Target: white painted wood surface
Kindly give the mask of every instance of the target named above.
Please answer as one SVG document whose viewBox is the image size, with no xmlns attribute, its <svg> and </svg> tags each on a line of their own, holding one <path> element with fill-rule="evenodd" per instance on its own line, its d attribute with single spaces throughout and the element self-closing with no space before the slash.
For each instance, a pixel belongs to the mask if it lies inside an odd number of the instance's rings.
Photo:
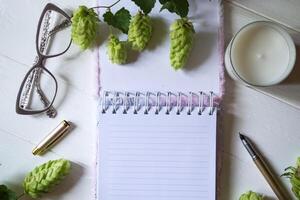
<svg viewBox="0 0 300 200">
<path fill-rule="evenodd" d="M 300 28 L 299 15 L 300 5 L 298 0 L 270 0 L 266 1 L 258 0 L 225 0 L 232 3 L 237 6 L 244 8 L 244 9 L 252 11 L 252 12 L 265 17 L 271 20 L 276 21 L 299 32 L 300 32 Z"/>
<path fill-rule="evenodd" d="M 96 106 L 93 94 L 95 67 L 95 55 L 89 51 L 82 53 L 73 44 L 70 50 L 65 55 L 60 58 L 54 58 L 47 63 L 48 69 L 57 77 L 60 93 L 64 93 L 62 100 L 56 101 L 55 106 L 59 112 L 55 119 L 49 119 L 46 115 L 30 116 L 23 116 L 15 114 L 15 101 L 19 86 L 25 74 L 32 65 L 35 55 L 35 35 L 38 19 L 43 8 L 49 1 L 36 1 L 30 0 L 20 1 L 0 0 L 0 33 L 0 95 L 1 99 L 0 108 L 0 184 L 6 184 L 19 193 L 23 192 L 21 187 L 25 174 L 35 166 L 51 159 L 65 158 L 71 160 L 73 164 L 73 169 L 71 174 L 67 179 L 64 184 L 58 187 L 50 194 L 46 195 L 44 199 L 93 199 L 94 157 L 96 118 Z M 73 130 L 57 145 L 48 153 L 41 157 L 34 157 L 31 153 L 34 146 L 47 134 L 60 123 L 63 119 L 71 121 L 75 126 Z M 54 2 L 64 9 L 72 9 L 78 6 L 79 3 L 94 6 L 97 2 L 90 0 L 83 0 L 79 2 L 70 0 L 66 1 L 59 0 Z"/>
<path fill-rule="evenodd" d="M 0 108 L 0 184 L 6 184 L 21 193 L 21 182 L 25 174 L 36 165 L 51 159 L 63 157 L 71 160 L 74 164 L 74 169 L 62 186 L 57 188 L 43 199 L 87 199 L 93 199 L 95 130 L 96 122 L 96 104 L 94 96 L 95 60 L 94 54 L 90 51 L 82 53 L 74 45 L 69 52 L 61 58 L 55 58 L 49 63 L 51 71 L 55 74 L 59 82 L 59 86 L 65 94 L 64 99 L 55 105 L 58 109 L 58 115 L 54 120 L 42 115 L 33 117 L 17 115 L 14 110 L 16 96 L 20 82 L 26 72 L 32 64 L 35 53 L 34 45 L 36 24 L 41 11 L 47 1 L 26 0 L 22 1 L 0 0 L 0 95 L 1 99 Z M 281 174 L 285 167 L 293 164 L 299 153 L 300 138 L 297 132 L 300 127 L 300 111 L 264 94 L 235 83 L 228 79 L 226 86 L 227 89 L 221 114 L 220 124 L 221 130 L 219 150 L 223 160 L 221 174 L 219 181 L 220 200 L 235 200 L 243 192 L 250 189 L 260 192 L 276 199 L 274 195 L 252 162 L 250 158 L 238 139 L 238 131 L 244 132 L 252 138 L 270 162 L 277 174 Z M 298 12 L 300 5 L 300 1 L 296 0 L 283 1 L 279 0 L 266 1 L 252 0 L 236 0 L 232 3 L 225 1 L 226 25 L 225 29 L 227 42 L 237 29 L 244 24 L 262 17 L 242 7 L 247 7 L 269 18 L 274 18 L 299 30 Z M 43 157 L 33 157 L 31 151 L 41 138 L 59 123 L 63 119 L 69 120 L 76 125 L 73 131 L 62 141 Z M 63 8 L 72 9 L 80 4 L 95 5 L 95 0 L 83 0 L 79 1 L 65 0 L 51 1 L 57 3 Z M 294 89 L 286 89 L 295 92 L 299 90 L 297 84 L 293 84 Z M 288 187 L 288 181 L 284 180 L 285 186 Z M 299 104 L 298 97 L 293 100 Z"/>
<path fill-rule="evenodd" d="M 226 91 L 223 110 L 220 121 L 222 129 L 220 139 L 220 149 L 223 161 L 219 184 L 220 188 L 220 200 L 230 200 L 237 199 L 241 193 L 250 190 L 260 192 L 273 199 L 277 199 L 256 167 L 240 142 L 238 136 L 239 131 L 243 132 L 249 136 L 255 143 L 271 165 L 277 175 L 280 175 L 285 167 L 294 164 L 295 160 L 299 154 L 298 144 L 300 141 L 297 131 L 299 128 L 300 110 L 296 109 L 300 104 L 299 93 L 300 85 L 293 81 L 297 76 L 286 82 L 288 86 L 284 84 L 269 88 L 264 88 L 267 95 L 252 89 L 246 87 L 227 78 Z M 278 0 L 266 1 L 253 0 L 249 1 L 237 0 L 225 1 L 225 28 L 226 42 L 228 43 L 233 35 L 239 28 L 248 23 L 257 20 L 275 19 L 296 28 L 300 24 L 294 19 L 300 16 L 297 9 L 300 5 L 300 1 L 282 1 Z M 281 179 L 288 191 L 290 186 L 286 179 Z M 295 35 L 297 40 L 296 32 L 292 31 Z"/>
<path fill-rule="evenodd" d="M 291 34 L 296 44 L 297 52 L 299 58 L 300 53 L 299 51 L 300 39 L 300 34 L 299 30 L 300 24 L 299 20 L 295 20 L 297 16 L 298 9 L 300 5 L 299 1 L 279 1 L 275 0 L 269 1 L 255 1 L 233 0 L 231 1 L 227 1 L 231 6 L 228 7 L 226 19 L 226 29 L 227 41 L 230 40 L 231 36 L 239 30 L 243 26 L 251 22 L 261 20 L 271 20 L 277 22 Z M 300 109 L 300 64 L 299 59 L 297 59 L 294 69 L 290 75 L 286 80 L 279 84 L 274 86 L 268 87 L 259 87 L 253 88 L 256 90 L 277 99 L 297 108 Z M 277 9 L 273 8 L 277 5 Z"/>
</svg>

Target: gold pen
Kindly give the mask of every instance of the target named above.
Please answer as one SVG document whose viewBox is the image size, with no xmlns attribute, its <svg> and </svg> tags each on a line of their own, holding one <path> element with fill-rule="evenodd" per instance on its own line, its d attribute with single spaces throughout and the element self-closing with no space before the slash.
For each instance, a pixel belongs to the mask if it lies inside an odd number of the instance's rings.
<svg viewBox="0 0 300 200">
<path fill-rule="evenodd" d="M 280 184 L 272 174 L 271 172 L 265 163 L 262 159 L 254 149 L 254 148 L 251 144 L 249 139 L 245 136 L 243 134 L 239 133 L 240 138 L 244 146 L 245 147 L 252 158 L 257 167 L 265 178 L 268 183 L 279 200 L 287 200 L 292 198 L 287 198 L 288 196 L 284 193 L 283 189 Z"/>
<path fill-rule="evenodd" d="M 47 151 L 48 150 L 60 140 L 62 139 L 65 134 L 66 134 L 70 127 L 70 123 L 69 123 L 65 120 L 63 120 L 60 124 L 45 137 L 33 150 L 32 153 L 35 155 L 40 155 Z"/>
</svg>

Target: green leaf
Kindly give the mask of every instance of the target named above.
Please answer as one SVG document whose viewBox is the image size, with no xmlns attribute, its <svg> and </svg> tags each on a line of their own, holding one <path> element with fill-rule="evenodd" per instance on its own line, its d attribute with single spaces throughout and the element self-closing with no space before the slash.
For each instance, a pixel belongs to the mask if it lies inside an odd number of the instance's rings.
<svg viewBox="0 0 300 200">
<path fill-rule="evenodd" d="M 8 188 L 8 187 L 4 185 L 0 185 L 0 199 L 3 200 L 17 200 L 17 198 L 16 193 L 9 189 Z"/>
<path fill-rule="evenodd" d="M 162 5 L 161 11 L 165 9 L 172 13 L 175 13 L 181 17 L 186 17 L 188 15 L 189 9 L 189 4 L 187 0 L 159 0 Z"/>
<path fill-rule="evenodd" d="M 174 13 L 176 9 L 175 4 L 172 2 L 167 2 L 165 3 L 161 5 L 163 5 L 160 10 L 161 11 L 165 9 L 169 10 L 169 12 Z"/>
<path fill-rule="evenodd" d="M 104 20 L 107 24 L 112 26 L 121 30 L 122 32 L 127 34 L 128 32 L 131 16 L 129 11 L 123 7 L 114 14 L 110 11 L 108 11 L 103 15 L 104 19 Z"/>
<path fill-rule="evenodd" d="M 150 13 L 154 6 L 156 2 L 156 0 L 132 0 L 136 5 L 140 7 L 140 8 L 144 13 L 146 15 Z"/>
<path fill-rule="evenodd" d="M 288 167 L 285 169 L 285 173 L 281 175 L 289 179 L 292 186 L 291 190 L 298 199 L 300 199 L 300 165 L 300 160 L 298 157 L 296 167 Z"/>
<path fill-rule="evenodd" d="M 104 13 L 103 16 L 105 22 L 110 25 L 114 26 L 115 23 L 114 18 L 114 14 L 110 11 L 108 11 Z"/>
<path fill-rule="evenodd" d="M 159 0 L 161 4 L 164 4 L 170 0 Z"/>
</svg>

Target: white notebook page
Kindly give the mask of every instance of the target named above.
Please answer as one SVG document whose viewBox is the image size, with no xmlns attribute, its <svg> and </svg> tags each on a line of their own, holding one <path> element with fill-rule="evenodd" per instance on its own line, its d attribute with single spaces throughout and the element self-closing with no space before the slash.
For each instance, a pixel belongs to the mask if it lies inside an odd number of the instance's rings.
<svg viewBox="0 0 300 200">
<path fill-rule="evenodd" d="M 168 115 L 161 113 L 157 115 L 151 114 L 146 115 L 142 114 L 111 114 L 111 111 L 106 114 L 101 114 L 99 122 L 99 143 L 97 188 L 99 200 L 211 200 L 215 200 L 216 184 L 216 114 L 210 115 L 206 113 L 197 116 L 196 112 L 191 115 L 184 113 L 180 115 L 172 114 Z"/>
<path fill-rule="evenodd" d="M 99 51 L 100 75 L 100 86 L 105 90 L 115 91 L 121 89 L 127 91 L 166 91 L 173 90 L 184 92 L 192 91 L 196 92 L 201 90 L 207 92 L 212 91 L 216 94 L 219 94 L 219 89 L 220 85 L 219 78 L 220 62 L 219 45 L 219 29 L 220 25 L 219 14 L 219 0 L 210 1 L 206 0 L 189 0 L 190 8 L 189 16 L 193 23 L 196 32 L 194 38 L 193 47 L 188 60 L 184 69 L 175 71 L 170 65 L 169 56 L 170 41 L 169 34 L 169 27 L 175 20 L 179 18 L 176 14 L 172 14 L 165 10 L 160 13 L 161 4 L 157 0 L 155 6 L 150 14 L 153 26 L 153 33 L 152 38 L 147 48 L 141 53 L 130 51 L 128 53 L 128 64 L 122 65 L 113 64 L 108 60 L 107 49 L 108 27 L 104 25 L 100 28 L 102 41 Z M 131 0 L 123 0 L 112 9 L 112 12 L 116 12 L 119 8 L 125 7 L 134 15 L 138 12 L 138 8 Z M 99 0 L 99 4 L 104 5 L 109 5 L 115 1 L 107 0 Z M 125 40 L 127 39 L 126 35 L 120 33 L 120 37 Z"/>
</svg>

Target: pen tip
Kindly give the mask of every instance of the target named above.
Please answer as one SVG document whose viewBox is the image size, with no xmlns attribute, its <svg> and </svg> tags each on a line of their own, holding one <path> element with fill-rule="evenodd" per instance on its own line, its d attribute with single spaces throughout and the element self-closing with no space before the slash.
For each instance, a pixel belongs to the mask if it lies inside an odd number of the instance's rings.
<svg viewBox="0 0 300 200">
<path fill-rule="evenodd" d="M 245 136 L 241 133 L 239 131 L 239 136 L 241 140 L 245 140 Z"/>
</svg>

